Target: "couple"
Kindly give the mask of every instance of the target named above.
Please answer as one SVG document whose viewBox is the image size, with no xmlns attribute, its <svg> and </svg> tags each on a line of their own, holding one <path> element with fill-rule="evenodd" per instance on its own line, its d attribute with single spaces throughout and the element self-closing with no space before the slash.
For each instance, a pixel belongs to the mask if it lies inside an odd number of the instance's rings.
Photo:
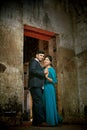
<svg viewBox="0 0 87 130">
<path fill-rule="evenodd" d="M 32 97 L 32 101 L 33 105 L 32 108 L 33 120 L 32 125 L 35 126 L 49 126 L 47 125 L 53 126 L 57 126 L 60 121 L 61 123 L 62 119 L 58 113 L 57 110 L 56 104 L 56 100 L 55 89 L 54 84 L 57 83 L 56 74 L 55 70 L 54 69 L 51 65 L 52 61 L 52 57 L 48 55 L 48 56 L 45 57 L 45 59 L 44 59 L 44 55 L 45 55 L 43 51 L 39 51 L 36 53 L 36 57 L 31 60 L 29 64 L 29 89 Z M 45 67 L 44 68 L 41 66 L 41 62 L 44 60 L 44 62 Z"/>
</svg>

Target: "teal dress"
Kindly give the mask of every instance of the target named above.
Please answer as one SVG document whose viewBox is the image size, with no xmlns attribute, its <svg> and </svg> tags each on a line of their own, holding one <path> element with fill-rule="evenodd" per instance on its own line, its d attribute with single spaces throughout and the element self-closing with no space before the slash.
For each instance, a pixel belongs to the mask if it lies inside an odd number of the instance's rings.
<svg viewBox="0 0 87 130">
<path fill-rule="evenodd" d="M 43 97 L 44 106 L 46 117 L 46 121 L 49 125 L 56 126 L 61 122 L 62 122 L 62 117 L 58 114 L 56 102 L 56 93 L 55 86 L 54 86 L 57 82 L 57 78 L 55 70 L 53 67 L 49 67 L 51 68 L 48 68 L 49 73 L 48 77 L 52 79 L 54 81 L 52 83 L 50 82 L 46 79 L 45 80 L 44 86 Z"/>
</svg>

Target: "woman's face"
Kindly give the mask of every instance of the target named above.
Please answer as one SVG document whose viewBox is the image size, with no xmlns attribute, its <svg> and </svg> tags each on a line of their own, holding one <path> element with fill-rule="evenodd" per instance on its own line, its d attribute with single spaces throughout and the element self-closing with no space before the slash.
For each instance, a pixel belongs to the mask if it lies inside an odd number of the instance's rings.
<svg viewBox="0 0 87 130">
<path fill-rule="evenodd" d="M 47 56 L 44 60 L 44 65 L 45 67 L 51 64 L 51 62 Z"/>
</svg>

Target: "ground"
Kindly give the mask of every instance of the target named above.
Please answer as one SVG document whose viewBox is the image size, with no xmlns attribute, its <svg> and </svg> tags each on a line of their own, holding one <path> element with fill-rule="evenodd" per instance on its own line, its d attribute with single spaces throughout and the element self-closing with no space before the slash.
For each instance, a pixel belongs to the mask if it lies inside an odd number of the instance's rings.
<svg viewBox="0 0 87 130">
<path fill-rule="evenodd" d="M 37 127 L 31 126 L 31 124 L 27 122 L 25 122 L 19 126 L 13 126 L 2 128 L 0 128 L 1 130 L 5 129 L 3 130 L 87 130 L 87 125 L 73 124 L 62 124 L 56 127 Z"/>
</svg>

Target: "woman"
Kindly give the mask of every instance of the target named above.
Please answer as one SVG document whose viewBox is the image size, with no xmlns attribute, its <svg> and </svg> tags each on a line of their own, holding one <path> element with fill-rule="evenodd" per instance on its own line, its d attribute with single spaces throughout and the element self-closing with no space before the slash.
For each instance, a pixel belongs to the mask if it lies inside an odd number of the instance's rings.
<svg viewBox="0 0 87 130">
<path fill-rule="evenodd" d="M 45 81 L 44 86 L 43 99 L 45 110 L 46 117 L 46 121 L 49 125 L 53 126 L 57 126 L 62 120 L 62 118 L 58 113 L 56 103 L 56 96 L 55 85 L 57 82 L 57 78 L 55 69 L 52 67 L 52 57 L 49 55 L 48 54 L 45 58 L 44 62 L 45 70 L 44 68 L 45 76 Z"/>
</svg>

